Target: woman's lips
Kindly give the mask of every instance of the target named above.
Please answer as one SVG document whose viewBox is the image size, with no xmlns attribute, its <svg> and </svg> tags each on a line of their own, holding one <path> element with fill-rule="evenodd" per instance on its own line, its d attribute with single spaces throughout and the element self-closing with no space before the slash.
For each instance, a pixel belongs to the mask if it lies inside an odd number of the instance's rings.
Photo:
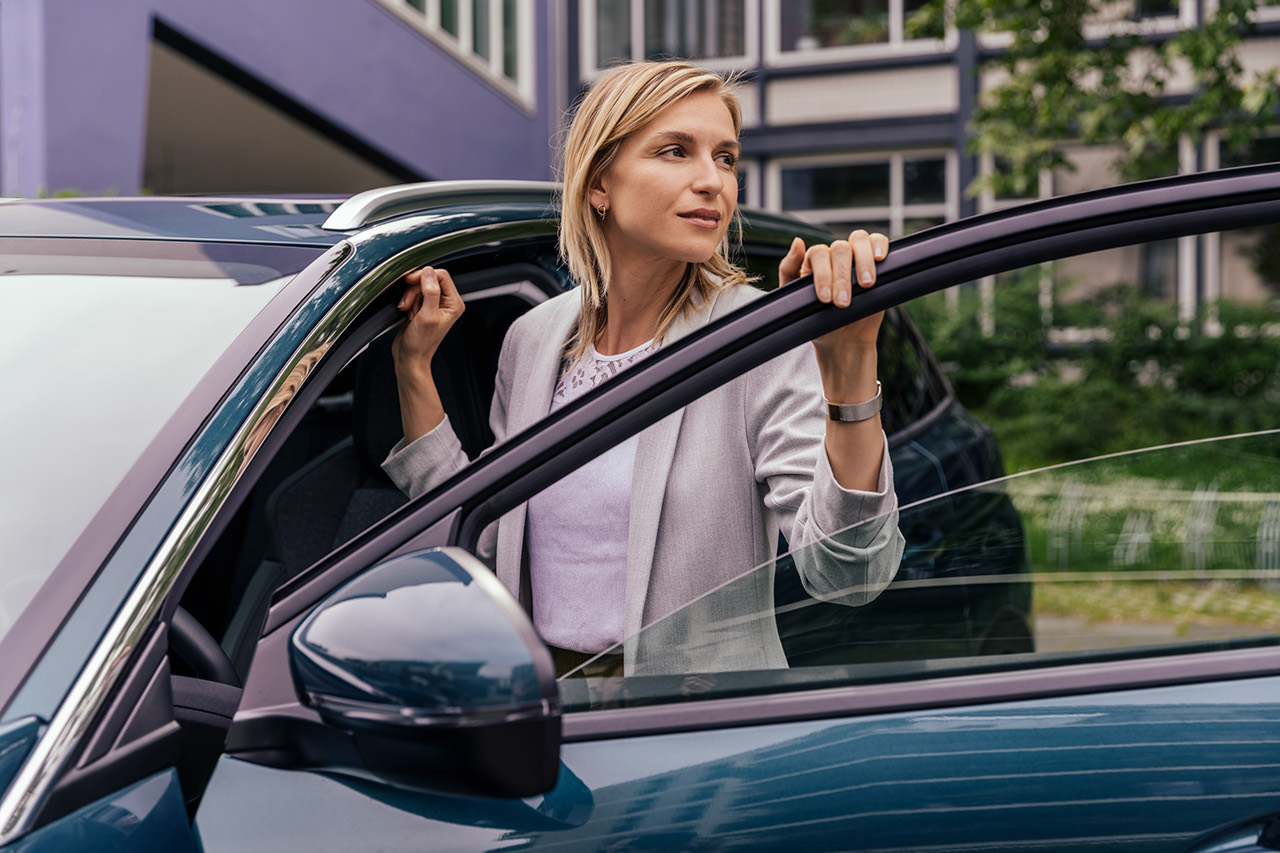
<svg viewBox="0 0 1280 853">
<path fill-rule="evenodd" d="M 718 229 L 720 218 L 720 214 L 716 211 L 704 209 L 700 209 L 677 214 L 683 219 L 696 226 L 710 230 Z"/>
</svg>

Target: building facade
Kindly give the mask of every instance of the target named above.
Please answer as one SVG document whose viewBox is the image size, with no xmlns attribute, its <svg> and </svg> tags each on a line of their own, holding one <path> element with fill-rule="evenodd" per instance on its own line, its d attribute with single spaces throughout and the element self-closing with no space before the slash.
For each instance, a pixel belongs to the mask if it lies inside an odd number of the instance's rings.
<svg viewBox="0 0 1280 853">
<path fill-rule="evenodd" d="M 604 69 L 620 61 L 679 56 L 740 76 L 744 119 L 741 195 L 744 203 L 789 212 L 840 230 L 862 226 L 899 236 L 934 224 L 1022 201 L 966 194 L 973 177 L 992 167 L 967 151 L 968 126 L 979 95 L 981 58 L 1000 46 L 920 21 L 924 0 L 222 0 L 215 4 L 192 0 L 3 0 L 0 11 L 0 194 L 31 196 L 46 192 L 350 192 L 390 183 L 433 179 L 554 177 L 555 144 L 571 103 Z M 1125 281 L 1176 303 L 1185 319 L 1220 297 L 1256 302 L 1273 297 L 1275 286 L 1234 270 L 1241 252 L 1231 236 L 1216 246 L 1194 241 L 1136 248 L 1073 276 L 1080 284 L 1049 289 L 1045 307 Z M 1250 71 L 1280 66 L 1280 0 L 1265 0 L 1239 56 Z M 1040 197 L 1115 183 L 1106 151 L 1078 150 L 1072 156 L 1078 170 L 1042 175 Z M 1141 0 L 1141 27 L 1155 37 L 1200 24 L 1215 0 Z M 1210 132 L 1183 151 L 1181 171 L 1215 168 L 1224 162 L 1217 139 Z M 1280 159 L 1280 119 L 1276 136 L 1259 140 L 1252 160 Z M 990 300 L 991 281 L 979 286 Z"/>
<path fill-rule="evenodd" d="M 895 237 L 948 220 L 1027 201 L 966 193 L 975 176 L 994 167 L 967 150 L 968 128 L 979 95 L 981 58 L 1000 50 L 1000 38 L 980 40 L 970 34 L 944 30 L 919 15 L 923 0 L 579 0 L 570 3 L 571 41 L 580 45 L 571 76 L 586 83 L 613 62 L 673 55 L 691 57 L 711 67 L 742 74 L 746 127 L 743 134 L 742 195 L 746 203 L 795 214 L 843 232 L 854 226 L 881 230 Z M 1221 298 L 1256 304 L 1275 298 L 1280 281 L 1265 281 L 1242 260 L 1264 235 L 1230 234 L 1168 241 L 1103 254 L 1057 270 L 1034 271 L 1043 280 L 1041 303 L 1051 324 L 1055 300 L 1082 300 L 1116 285 L 1127 284 L 1174 303 L 1185 322 Z M 1079 149 L 1069 152 L 1076 169 L 1042 174 L 1038 196 L 1046 197 L 1118 183 L 1107 151 Z M 1243 163 L 1280 160 L 1280 116 L 1274 136 L 1261 139 L 1247 155 L 1227 155 L 1213 132 L 1183 146 L 1180 171 L 1185 173 Z M 1155 38 L 1200 25 L 1213 10 L 1212 0 L 1143 0 L 1136 10 L 1140 32 Z M 1280 67 L 1280 2 L 1262 2 L 1239 56 L 1247 72 Z M 993 299 L 994 281 L 977 283 L 985 304 Z M 985 310 L 982 321 L 989 326 L 994 312 Z"/>
<path fill-rule="evenodd" d="M 248 191 L 318 193 L 348 192 L 404 181 L 467 177 L 547 179 L 562 83 L 546 72 L 560 48 L 551 5 L 525 0 L 413 3 L 373 0 L 103 0 L 4 0 L 0 13 L 0 194 L 27 196 L 64 191 L 99 193 Z"/>
</svg>

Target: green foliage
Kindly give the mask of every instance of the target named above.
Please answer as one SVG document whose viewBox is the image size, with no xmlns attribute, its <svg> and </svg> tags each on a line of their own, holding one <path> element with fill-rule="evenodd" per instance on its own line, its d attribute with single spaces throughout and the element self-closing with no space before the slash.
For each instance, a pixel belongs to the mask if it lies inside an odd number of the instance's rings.
<svg viewBox="0 0 1280 853">
<path fill-rule="evenodd" d="M 962 287 L 958 306 L 954 310 L 940 293 L 912 302 L 910 309 L 941 362 L 948 367 L 951 381 L 961 401 L 971 408 L 983 408 L 997 390 L 1007 385 L 1012 377 L 1033 374 L 1045 369 L 1049 361 L 1046 329 L 1041 324 L 1037 299 L 1038 277 L 1032 270 L 1022 270 L 1000 279 L 999 296 L 994 305 L 995 334 L 987 337 L 982 330 L 978 292 L 971 286 Z"/>
<path fill-rule="evenodd" d="M 931 16 L 948 9 L 956 26 L 969 31 L 1008 34 L 1008 47 L 985 62 L 982 71 L 996 71 L 997 82 L 983 92 L 972 123 L 972 150 L 998 158 L 1002 168 L 975 183 L 971 191 L 988 188 L 1003 196 L 1035 195 L 1040 171 L 1074 167 L 1062 152 L 1063 142 L 1119 146 L 1116 168 L 1126 181 L 1171 174 L 1178 171 L 1178 141 L 1185 136 L 1198 143 L 1207 130 L 1219 129 L 1228 148 L 1240 149 L 1273 121 L 1278 102 L 1277 70 L 1246 76 L 1237 49 L 1257 0 L 1223 0 L 1201 26 L 1156 39 L 1143 37 L 1144 21 L 1135 14 L 1136 6 L 1099 0 L 956 0 L 951 4 L 933 0 Z M 1175 78 L 1185 74 L 1194 87 L 1187 102 L 1174 106 L 1164 100 Z"/>
<path fill-rule="evenodd" d="M 115 186 L 104 191 L 94 193 L 74 188 L 63 188 L 51 191 L 41 186 L 37 194 L 37 198 L 69 198 L 92 197 L 113 197 L 119 195 L 119 191 Z"/>
<path fill-rule="evenodd" d="M 1274 311 L 1224 304 L 1218 306 L 1223 328 L 1221 336 L 1191 334 L 1178 325 L 1169 304 L 1145 299 L 1130 288 L 1108 291 L 1080 312 L 1101 319 L 1104 333 L 1098 341 L 1065 349 L 1048 346 L 1029 279 L 1025 277 L 999 289 L 995 335 L 985 339 L 979 330 L 976 293 L 964 293 L 957 311 L 952 311 L 939 293 L 913 303 L 911 309 L 942 363 L 947 364 L 959 400 L 994 428 L 1010 472 L 1146 446 L 1273 428 L 1280 405 L 1280 338 L 1265 331 L 1275 320 Z M 1021 304 L 1017 312 L 1003 306 Z"/>
<path fill-rule="evenodd" d="M 1280 291 L 1280 225 L 1270 225 L 1263 228 L 1261 237 L 1252 243 L 1244 253 L 1251 266 L 1262 282 L 1275 291 Z"/>
</svg>

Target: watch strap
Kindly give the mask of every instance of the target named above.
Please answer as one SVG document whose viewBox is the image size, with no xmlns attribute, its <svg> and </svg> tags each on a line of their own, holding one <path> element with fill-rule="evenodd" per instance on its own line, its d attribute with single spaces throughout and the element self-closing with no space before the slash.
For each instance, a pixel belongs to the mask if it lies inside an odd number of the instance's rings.
<svg viewBox="0 0 1280 853">
<path fill-rule="evenodd" d="M 882 387 L 878 379 L 876 395 L 867 401 L 853 404 L 842 404 L 826 400 L 827 412 L 830 420 L 843 423 L 851 423 L 863 421 L 871 418 L 880 412 L 882 408 Z"/>
</svg>

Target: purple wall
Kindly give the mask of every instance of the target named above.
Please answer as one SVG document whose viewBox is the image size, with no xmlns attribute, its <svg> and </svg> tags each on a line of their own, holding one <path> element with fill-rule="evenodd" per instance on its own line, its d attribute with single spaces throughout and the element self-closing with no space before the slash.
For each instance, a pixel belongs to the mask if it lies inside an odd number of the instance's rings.
<svg viewBox="0 0 1280 853">
<path fill-rule="evenodd" d="M 431 178 L 549 178 L 552 155 L 550 143 L 556 121 L 546 0 L 534 0 L 536 103 L 531 112 L 494 89 L 413 27 L 373 0 L 111 0 L 95 4 L 77 0 L 2 0 L 0 14 L 0 193 L 34 195 L 44 187 L 134 193 L 140 188 L 144 151 L 150 44 L 153 16 L 388 156 Z"/>
</svg>

